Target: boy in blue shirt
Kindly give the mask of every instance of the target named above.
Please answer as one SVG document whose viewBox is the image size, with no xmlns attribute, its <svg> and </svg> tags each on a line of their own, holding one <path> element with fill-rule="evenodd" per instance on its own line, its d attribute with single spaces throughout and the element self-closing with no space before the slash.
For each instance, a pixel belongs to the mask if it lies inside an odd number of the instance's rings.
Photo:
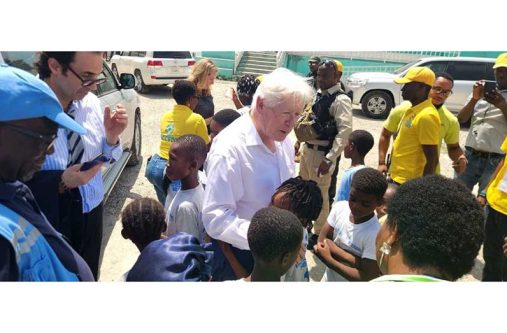
<svg viewBox="0 0 507 333">
<path fill-rule="evenodd" d="M 348 200 L 353 176 L 359 170 L 365 167 L 364 162 L 365 156 L 372 148 L 374 144 L 374 138 L 370 133 L 364 130 L 355 130 L 350 135 L 347 141 L 347 144 L 344 149 L 344 157 L 352 160 L 350 169 L 345 170 L 335 198 L 335 202 L 338 201 Z"/>
</svg>

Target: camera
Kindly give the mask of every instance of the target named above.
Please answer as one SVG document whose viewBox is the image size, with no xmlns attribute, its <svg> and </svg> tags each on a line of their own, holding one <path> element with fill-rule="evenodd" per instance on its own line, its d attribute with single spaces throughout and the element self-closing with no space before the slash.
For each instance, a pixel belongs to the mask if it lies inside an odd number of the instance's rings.
<svg viewBox="0 0 507 333">
<path fill-rule="evenodd" d="M 484 83 L 484 92 L 485 94 L 490 93 L 495 90 L 497 86 L 496 81 L 485 80 Z"/>
</svg>

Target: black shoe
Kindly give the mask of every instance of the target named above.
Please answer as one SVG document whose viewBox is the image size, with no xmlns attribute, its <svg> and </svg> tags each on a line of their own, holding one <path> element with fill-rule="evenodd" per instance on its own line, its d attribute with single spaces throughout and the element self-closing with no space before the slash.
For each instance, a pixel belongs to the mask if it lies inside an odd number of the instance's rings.
<svg viewBox="0 0 507 333">
<path fill-rule="evenodd" d="M 317 244 L 318 240 L 318 235 L 314 234 L 309 234 L 308 244 L 307 246 L 307 250 L 313 251 L 315 245 Z"/>
</svg>

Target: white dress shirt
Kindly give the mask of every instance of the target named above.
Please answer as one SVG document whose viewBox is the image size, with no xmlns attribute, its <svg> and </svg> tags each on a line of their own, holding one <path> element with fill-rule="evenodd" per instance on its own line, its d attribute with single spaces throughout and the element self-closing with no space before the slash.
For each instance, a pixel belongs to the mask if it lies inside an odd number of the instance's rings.
<svg viewBox="0 0 507 333">
<path fill-rule="evenodd" d="M 122 148 L 120 144 L 112 146 L 107 144 L 104 123 L 104 112 L 100 104 L 100 101 L 93 93 L 89 92 L 82 100 L 73 102 L 75 109 L 75 121 L 85 128 L 87 132 L 81 138 L 84 148 L 84 152 L 81 159 L 81 163 L 91 160 L 102 153 L 106 156 L 118 160 L 122 154 Z M 54 145 L 55 150 L 53 154 L 47 156 L 41 170 L 66 170 L 69 157 L 69 149 L 66 129 L 59 128 L 57 133 L 58 137 Z M 104 197 L 104 189 L 101 170 L 88 183 L 79 187 L 82 198 L 83 208 L 83 213 L 88 213 L 100 204 Z"/>
<path fill-rule="evenodd" d="M 240 249 L 249 249 L 247 238 L 247 231 L 252 217 L 256 211 L 269 205 L 272 194 L 286 180 L 295 175 L 294 146 L 292 141 L 288 136 L 283 142 L 276 142 L 276 152 L 271 152 L 263 143 L 249 114 L 239 118 L 217 135 L 210 150 L 206 164 L 207 184 L 205 190 L 203 209 L 203 223 L 207 233 L 213 238 L 224 241 Z"/>
</svg>

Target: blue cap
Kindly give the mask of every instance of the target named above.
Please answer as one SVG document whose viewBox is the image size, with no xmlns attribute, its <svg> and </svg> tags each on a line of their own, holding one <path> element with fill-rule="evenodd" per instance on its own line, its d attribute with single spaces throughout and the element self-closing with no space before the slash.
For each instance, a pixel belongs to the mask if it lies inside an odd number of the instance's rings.
<svg viewBox="0 0 507 333">
<path fill-rule="evenodd" d="M 209 281 L 211 277 L 213 253 L 210 249 L 211 244 L 200 244 L 199 240 L 194 236 L 183 232 L 179 232 L 166 239 L 157 240 L 152 242 L 144 248 L 139 257 L 127 276 L 127 281 Z"/>
<path fill-rule="evenodd" d="M 84 135 L 87 131 L 65 113 L 58 99 L 50 87 L 44 82 L 30 73 L 20 69 L 4 64 L 0 64 L 0 121 L 10 121 L 45 117 L 63 127 Z"/>
</svg>

